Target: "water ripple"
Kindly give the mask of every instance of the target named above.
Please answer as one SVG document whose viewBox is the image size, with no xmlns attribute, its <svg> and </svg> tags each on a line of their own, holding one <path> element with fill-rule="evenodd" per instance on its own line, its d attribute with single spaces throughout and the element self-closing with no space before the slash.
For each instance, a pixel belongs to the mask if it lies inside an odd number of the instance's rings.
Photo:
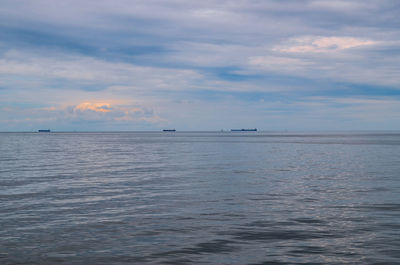
<svg viewBox="0 0 400 265">
<path fill-rule="evenodd" d="M 0 133 L 0 264 L 10 265 L 23 264 L 236 264 L 400 264 L 400 206 L 399 202 L 400 184 L 400 133 L 378 133 L 282 134 L 258 132 L 254 134 L 208 133 L 177 133 L 173 134 L 153 133 L 53 133 L 44 135 L 36 133 Z"/>
</svg>

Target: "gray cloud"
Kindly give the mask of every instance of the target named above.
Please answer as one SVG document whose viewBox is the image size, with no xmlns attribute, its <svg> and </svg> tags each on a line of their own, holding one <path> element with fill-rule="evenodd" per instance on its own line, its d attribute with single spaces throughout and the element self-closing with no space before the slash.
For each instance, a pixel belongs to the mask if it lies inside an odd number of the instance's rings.
<svg viewBox="0 0 400 265">
<path fill-rule="evenodd" d="M 229 116 L 228 112 L 210 107 L 207 101 L 196 101 L 199 95 L 209 99 L 219 98 L 222 107 L 229 108 L 229 104 L 222 104 L 225 96 L 240 97 L 242 103 L 237 105 L 246 108 L 255 101 L 266 108 L 278 98 L 286 98 L 292 105 L 279 104 L 280 120 L 289 120 L 302 108 L 306 115 L 312 115 L 306 111 L 311 105 L 299 104 L 297 109 L 290 108 L 310 95 L 310 90 L 319 95 L 341 97 L 350 93 L 362 98 L 374 96 L 377 101 L 389 94 L 395 101 L 399 98 L 400 73 L 400 22 L 397 17 L 400 12 L 400 3 L 395 0 L 374 1 L 370 0 L 315 0 L 223 1 L 211 0 L 203 1 L 159 0 L 137 1 L 79 1 L 23 0 L 19 1 L 3 0 L 0 10 L 0 102 L 3 106 L 15 107 L 20 104 L 39 105 L 44 108 L 53 107 L 77 106 L 83 102 L 97 102 L 107 99 L 118 101 L 124 99 L 126 104 L 136 102 L 149 109 L 163 108 L 163 119 L 178 122 L 174 117 L 180 113 L 191 113 L 206 121 L 211 114 L 190 112 L 194 105 L 179 104 L 180 111 L 173 111 L 158 105 L 161 101 L 172 109 L 171 102 L 194 99 L 198 104 Z M 118 116 L 91 110 L 74 114 L 89 119 L 94 118 L 109 122 Z M 261 107 L 253 112 L 255 122 L 272 113 L 263 111 Z M 332 110 L 327 102 L 321 100 L 319 107 L 325 110 L 328 117 Z M 382 109 L 380 113 L 387 112 L 387 118 L 393 109 Z M 43 118 L 48 114 L 40 113 L 35 118 Z M 338 84 L 345 84 L 346 89 L 339 89 Z M 344 108 L 349 117 L 357 118 Z M 333 100 L 330 104 L 341 104 Z M 335 116 L 338 122 L 342 117 Z"/>
</svg>

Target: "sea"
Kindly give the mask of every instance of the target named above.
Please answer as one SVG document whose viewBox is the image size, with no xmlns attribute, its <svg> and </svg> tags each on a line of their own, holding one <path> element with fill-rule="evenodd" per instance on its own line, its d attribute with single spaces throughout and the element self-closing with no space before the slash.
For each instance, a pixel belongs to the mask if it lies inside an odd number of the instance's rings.
<svg viewBox="0 0 400 265">
<path fill-rule="evenodd" d="M 27 264 L 31 265 L 64 264 L 255 264 L 400 264 L 400 132 L 178 132 L 142 132 L 0 133 L 0 265 Z"/>
</svg>

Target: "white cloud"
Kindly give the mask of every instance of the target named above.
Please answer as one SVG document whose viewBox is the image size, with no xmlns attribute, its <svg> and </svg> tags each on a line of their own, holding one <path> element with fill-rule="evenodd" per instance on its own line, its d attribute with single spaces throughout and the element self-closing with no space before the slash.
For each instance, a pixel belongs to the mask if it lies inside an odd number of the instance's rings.
<svg viewBox="0 0 400 265">
<path fill-rule="evenodd" d="M 332 36 L 330 37 L 302 37 L 291 39 L 289 45 L 277 46 L 273 48 L 274 51 L 288 53 L 318 53 L 335 52 L 347 49 L 365 46 L 368 45 L 375 45 L 380 43 L 376 41 L 357 38 L 351 37 L 344 37 Z"/>
<path fill-rule="evenodd" d="M 398 73 L 398 63 L 399 57 L 395 53 L 391 56 L 377 56 L 372 48 L 377 49 L 385 49 L 389 44 L 384 42 L 350 37 L 299 37 L 288 40 L 285 44 L 273 47 L 269 55 L 264 55 L 252 56 L 248 58 L 248 65 L 255 71 L 264 71 L 278 73 L 291 76 L 295 76 L 337 82 L 345 82 L 383 86 L 397 87 L 400 83 L 400 76 Z M 263 52 L 268 54 L 268 50 Z M 369 49 L 361 49 L 367 47 Z"/>
<path fill-rule="evenodd" d="M 130 85 L 144 90 L 148 89 L 153 90 L 171 90 L 190 89 L 193 82 L 201 78 L 202 75 L 192 70 L 141 66 L 120 62 L 110 62 L 85 56 L 67 55 L 59 54 L 43 55 L 39 56 L 28 53 L 13 50 L 6 53 L 0 61 L 0 75 L 16 75 L 28 77 L 33 77 L 49 81 L 59 79 L 63 79 L 67 81 L 77 81 L 82 82 L 82 85 L 89 84 L 116 85 Z"/>
<path fill-rule="evenodd" d="M 357 1 L 331 0 L 316 0 L 310 2 L 309 5 L 311 7 L 321 8 L 324 9 L 340 11 L 348 12 L 350 10 L 358 9 L 362 9 L 368 7 L 369 5 L 366 0 L 361 2 Z"/>
<path fill-rule="evenodd" d="M 293 72 L 298 72 L 296 73 L 302 72 L 313 63 L 302 59 L 286 57 L 270 56 L 258 56 L 254 57 L 249 57 L 249 64 L 260 67 L 263 69 L 273 72 L 285 72 L 293 74 Z"/>
<path fill-rule="evenodd" d="M 156 125 L 167 122 L 166 120 L 158 115 L 156 113 L 153 109 L 135 104 L 119 103 L 115 101 L 87 101 L 74 104 L 75 105 L 65 105 L 63 106 L 57 105 L 49 107 L 36 108 L 32 107 L 25 108 L 17 107 L 7 107 L 1 108 L 3 118 L 9 116 L 14 117 L 7 122 L 14 124 L 29 122 L 43 123 L 48 122 L 56 122 L 60 123 L 73 122 L 80 122 L 84 126 L 86 122 L 93 122 L 93 121 L 112 124 L 122 124 L 129 128 L 139 122 L 143 122 Z"/>
</svg>

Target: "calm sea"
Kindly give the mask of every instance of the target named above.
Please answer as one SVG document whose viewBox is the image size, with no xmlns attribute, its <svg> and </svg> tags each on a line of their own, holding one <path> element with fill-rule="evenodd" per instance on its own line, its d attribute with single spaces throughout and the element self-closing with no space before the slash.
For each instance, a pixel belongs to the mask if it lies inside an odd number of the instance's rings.
<svg viewBox="0 0 400 265">
<path fill-rule="evenodd" d="M 393 132 L 379 133 L 358 132 L 348 133 L 265 133 L 261 132 L 169 133 L 0 133 L 0 264 L 245 264 L 400 264 L 400 133 Z"/>
</svg>

